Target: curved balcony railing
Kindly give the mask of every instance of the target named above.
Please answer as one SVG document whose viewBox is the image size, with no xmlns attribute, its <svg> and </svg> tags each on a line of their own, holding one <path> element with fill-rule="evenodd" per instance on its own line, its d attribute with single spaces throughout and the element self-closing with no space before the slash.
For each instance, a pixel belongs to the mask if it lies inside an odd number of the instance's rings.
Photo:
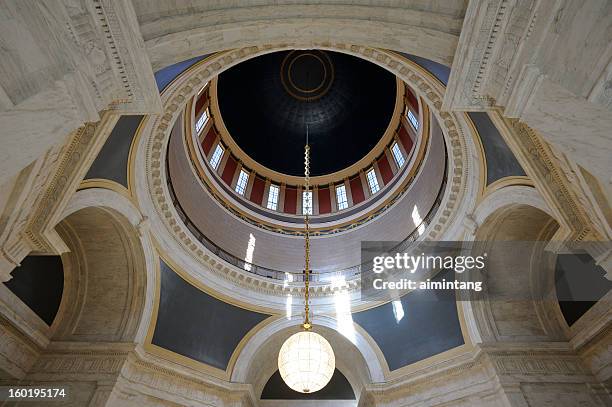
<svg viewBox="0 0 612 407">
<path fill-rule="evenodd" d="M 281 281 L 300 282 L 304 282 L 304 274 L 300 272 L 278 270 L 251 263 L 237 257 L 217 245 L 199 230 L 186 214 L 176 196 L 170 178 L 172 177 L 167 177 L 167 183 L 173 204 L 181 219 L 192 234 L 211 252 L 215 255 L 231 265 L 262 277 L 268 278 Z M 439 208 L 444 195 L 447 179 L 447 161 L 445 156 L 445 162 L 444 177 L 434 203 L 420 224 L 403 240 L 396 247 L 396 249 L 405 248 L 411 243 L 416 241 L 420 235 L 418 231 L 427 228 Z M 312 270 L 309 281 L 318 282 L 330 281 L 336 278 L 342 278 L 349 280 L 360 275 L 368 263 L 361 264 L 339 270 L 326 271 L 322 270 Z"/>
</svg>

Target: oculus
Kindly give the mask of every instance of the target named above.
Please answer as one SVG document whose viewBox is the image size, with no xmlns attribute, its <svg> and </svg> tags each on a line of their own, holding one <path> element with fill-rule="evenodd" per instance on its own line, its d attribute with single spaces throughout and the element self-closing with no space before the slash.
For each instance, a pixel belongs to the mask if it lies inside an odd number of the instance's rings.
<svg viewBox="0 0 612 407">
<path fill-rule="evenodd" d="M 327 53 L 319 50 L 313 50 L 311 51 L 291 51 L 284 59 L 281 65 L 280 75 L 283 86 L 287 93 L 298 100 L 311 101 L 321 98 L 329 91 L 334 79 L 334 67 Z"/>
<path fill-rule="evenodd" d="M 261 165 L 279 173 L 295 176 L 302 176 L 302 158 L 306 126 L 309 130 L 310 146 L 313 152 L 313 176 L 331 174 L 349 167 L 367 155 L 376 145 L 391 124 L 398 94 L 398 81 L 394 75 L 378 65 L 354 56 L 337 52 L 316 50 L 294 50 L 269 53 L 247 60 L 228 69 L 219 75 L 215 94 L 210 96 L 217 99 L 220 117 L 214 119 L 222 121 L 229 135 L 245 154 Z"/>
</svg>

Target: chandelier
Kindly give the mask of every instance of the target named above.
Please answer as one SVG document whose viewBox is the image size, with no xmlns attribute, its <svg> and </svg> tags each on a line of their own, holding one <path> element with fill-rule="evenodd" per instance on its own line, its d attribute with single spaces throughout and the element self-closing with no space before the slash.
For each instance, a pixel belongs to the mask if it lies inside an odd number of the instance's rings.
<svg viewBox="0 0 612 407">
<path fill-rule="evenodd" d="M 278 356 L 278 366 L 281 377 L 290 388 L 301 393 L 312 393 L 321 389 L 330 381 L 335 369 L 335 358 L 333 350 L 327 340 L 320 335 L 312 331 L 312 326 L 309 316 L 309 286 L 310 264 L 310 235 L 308 210 L 304 210 L 305 236 L 305 317 L 301 332 L 294 334 L 283 343 Z M 308 143 L 308 130 L 305 148 L 305 192 L 308 193 L 310 188 L 310 147 Z"/>
</svg>

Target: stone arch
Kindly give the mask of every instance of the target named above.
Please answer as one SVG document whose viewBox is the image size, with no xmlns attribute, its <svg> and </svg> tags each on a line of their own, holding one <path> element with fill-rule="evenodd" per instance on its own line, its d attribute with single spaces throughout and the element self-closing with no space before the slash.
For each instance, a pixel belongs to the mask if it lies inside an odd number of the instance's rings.
<svg viewBox="0 0 612 407">
<path fill-rule="evenodd" d="M 296 43 L 297 47 L 309 47 L 318 42 L 343 42 L 408 52 L 448 65 L 452 63 L 466 6 L 462 0 L 449 0 L 440 5 L 435 3 L 407 4 L 375 4 L 359 1 L 344 4 L 328 1 L 322 1 L 315 4 L 280 4 L 271 1 L 247 2 L 230 6 L 197 3 L 190 7 L 188 16 L 180 3 L 163 1 L 152 7 L 150 1 L 136 0 L 134 6 L 150 59 L 155 70 L 191 57 L 229 49 L 284 42 Z"/>
<path fill-rule="evenodd" d="M 386 367 L 380 357 L 381 353 L 373 342 L 364 336 L 359 330 L 355 331 L 354 339 L 350 340 L 342 334 L 337 319 L 327 316 L 316 316 L 313 320 L 316 332 L 324 336 L 331 344 L 336 356 L 336 367 L 346 376 L 358 400 L 364 385 L 374 382 L 384 382 Z M 231 377 L 231 381 L 253 384 L 255 392 L 259 396 L 268 379 L 277 369 L 276 362 L 277 354 L 284 340 L 300 329 L 295 319 L 279 318 L 264 327 L 252 336 L 241 350 L 237 358 Z"/>
<path fill-rule="evenodd" d="M 554 219 L 555 216 L 539 192 L 533 187 L 518 185 L 513 185 L 496 190 L 485 197 L 479 204 L 472 217 L 478 226 L 486 222 L 493 213 L 502 208 L 519 204 L 531 206 L 542 211 Z"/>
<path fill-rule="evenodd" d="M 151 308 L 147 299 L 148 286 L 152 284 L 148 271 L 151 262 L 149 248 L 141 243 L 142 237 L 130 218 L 133 213 L 123 208 L 117 193 L 108 190 L 94 189 L 78 192 L 64 214 L 64 219 L 58 224 L 57 229 L 71 251 L 63 256 L 69 264 L 64 277 L 64 294 L 58 322 L 55 328 L 53 340 L 89 341 L 139 342 L 145 335 L 146 309 Z"/>
<path fill-rule="evenodd" d="M 487 253 L 487 264 L 486 271 L 482 277 L 487 287 L 487 293 L 483 296 L 471 298 L 464 306 L 471 335 L 475 342 L 518 341 L 556 341 L 565 339 L 557 310 L 554 288 L 554 262 L 557 254 L 548 251 L 547 247 L 559 226 L 558 222 L 533 199 L 528 205 L 525 196 L 514 203 L 507 202 L 490 211 L 487 216 L 482 215 L 477 218 L 482 219 L 473 237 L 475 241 L 474 246 L 478 253 Z"/>
</svg>

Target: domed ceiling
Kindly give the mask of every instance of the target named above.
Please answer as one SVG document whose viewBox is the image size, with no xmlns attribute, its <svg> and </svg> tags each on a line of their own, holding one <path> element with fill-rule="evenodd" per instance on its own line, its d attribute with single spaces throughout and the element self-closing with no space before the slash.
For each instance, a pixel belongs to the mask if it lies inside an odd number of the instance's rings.
<svg viewBox="0 0 612 407">
<path fill-rule="evenodd" d="M 389 125 L 396 100 L 397 86 L 395 76 L 377 65 L 353 56 L 329 51 L 306 50 L 277 52 L 257 57 L 237 65 L 221 74 L 218 81 L 218 99 L 221 115 L 230 134 L 243 151 L 259 163 L 273 170 L 290 175 L 303 176 L 303 147 L 305 143 L 307 125 L 312 148 L 311 175 L 324 175 L 346 168 L 363 158 L 378 142 Z"/>
</svg>

